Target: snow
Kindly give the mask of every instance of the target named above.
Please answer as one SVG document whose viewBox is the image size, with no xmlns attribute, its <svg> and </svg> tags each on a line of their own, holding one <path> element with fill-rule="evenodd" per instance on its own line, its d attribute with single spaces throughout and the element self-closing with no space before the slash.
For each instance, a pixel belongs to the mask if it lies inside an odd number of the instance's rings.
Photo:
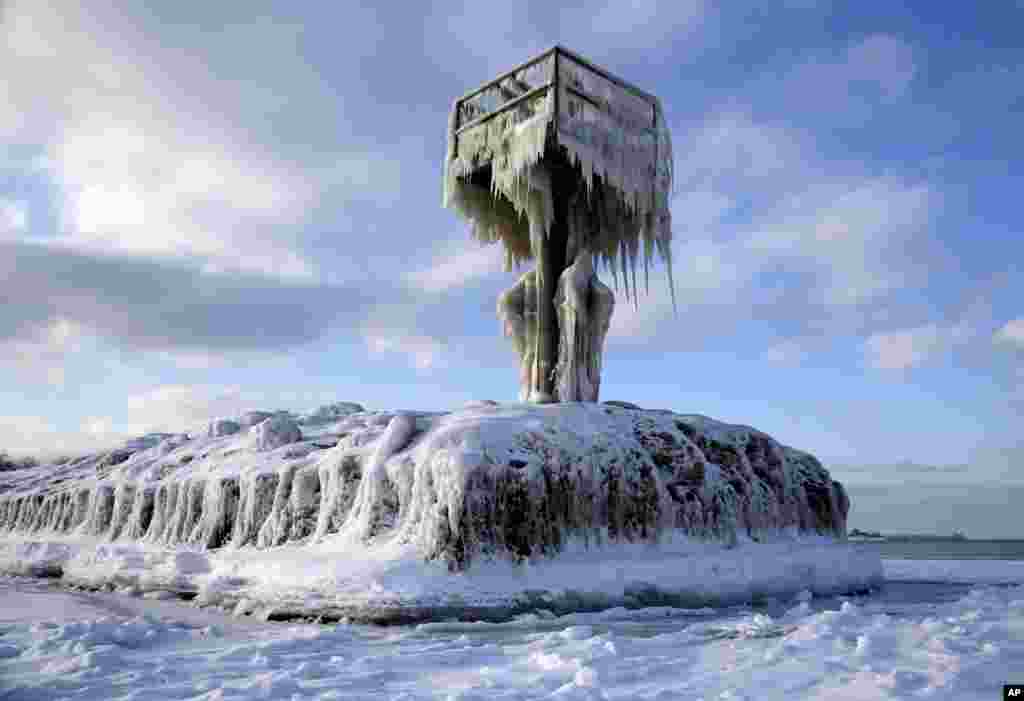
<svg viewBox="0 0 1024 701">
<path fill-rule="evenodd" d="M 289 417 L 282 415 L 276 415 L 264 419 L 249 430 L 255 437 L 255 449 L 262 452 L 273 450 L 292 443 L 296 443 L 302 440 L 302 433 L 297 423 Z"/>
<path fill-rule="evenodd" d="M 317 426 L 334 423 L 350 415 L 365 412 L 364 406 L 351 402 L 339 402 L 322 406 L 302 417 L 301 423 L 308 426 Z"/>
<path fill-rule="evenodd" d="M 81 538 L 52 543 L 0 542 L 0 571 L 17 574 L 49 573 L 65 583 L 94 588 L 116 588 L 135 593 L 169 592 L 198 596 L 201 602 L 228 611 L 259 609 L 281 618 L 317 617 L 392 622 L 458 617 L 506 620 L 522 612 L 544 609 L 558 612 L 658 605 L 697 607 L 753 601 L 805 591 L 820 595 L 867 590 L 881 583 L 881 563 L 871 549 L 836 544 L 822 537 L 796 542 L 730 548 L 706 543 L 680 542 L 671 546 L 622 545 L 597 551 L 576 542 L 558 559 L 538 559 L 519 564 L 504 560 L 481 564 L 455 576 L 440 562 L 424 562 L 410 546 L 371 550 L 335 542 L 314 547 L 290 546 L 267 549 L 223 549 L 216 552 L 165 548 L 143 543 L 99 543 Z"/>
<path fill-rule="evenodd" d="M 662 606 L 561 614 L 543 609 L 500 622 L 443 621 L 395 627 L 267 623 L 260 616 L 230 617 L 215 609 L 108 593 L 66 591 L 44 581 L 0 576 L 0 697 L 16 699 L 254 699 L 552 699 L 840 699 L 963 699 L 967 701 L 999 698 L 1002 684 L 1015 679 L 1024 658 L 1024 588 L 1017 563 L 989 563 L 977 571 L 980 581 L 995 575 L 1015 584 L 999 587 L 974 585 L 963 591 L 941 584 L 915 590 L 896 582 L 869 596 L 828 598 L 805 591 L 755 606 L 684 609 Z M 963 563 L 961 574 L 968 577 L 973 563 Z"/>
<path fill-rule="evenodd" d="M 237 422 L 227 419 L 218 419 L 210 422 L 206 430 L 206 435 L 211 438 L 217 438 L 232 435 L 241 431 L 241 425 Z"/>
</svg>

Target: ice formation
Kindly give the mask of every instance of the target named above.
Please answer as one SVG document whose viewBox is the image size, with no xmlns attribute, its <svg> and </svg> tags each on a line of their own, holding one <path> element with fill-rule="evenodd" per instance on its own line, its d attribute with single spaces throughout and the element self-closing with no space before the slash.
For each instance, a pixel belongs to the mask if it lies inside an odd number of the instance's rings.
<svg viewBox="0 0 1024 701">
<path fill-rule="evenodd" d="M 555 378 L 553 399 L 560 401 L 598 401 L 603 345 L 614 307 L 614 296 L 611 290 L 598 279 L 593 269 L 593 256 L 588 250 L 578 253 L 573 263 L 560 276 L 554 302 L 557 312 L 559 335 L 559 354 L 554 373 Z M 511 338 L 520 362 L 520 385 L 519 400 L 536 401 L 536 390 L 539 385 L 536 347 L 537 343 L 537 271 L 531 270 L 521 276 L 515 285 L 499 296 L 498 313 L 505 335 Z"/>
<path fill-rule="evenodd" d="M 609 328 L 614 305 L 614 296 L 611 290 L 598 279 L 594 272 L 592 252 L 585 249 L 578 254 L 573 262 L 560 277 L 555 299 L 560 329 L 559 357 L 555 372 L 556 380 L 556 395 L 564 401 L 598 401 L 603 344 Z"/>
<path fill-rule="evenodd" d="M 505 78 L 455 102 L 450 116 L 443 202 L 472 222 L 474 236 L 482 242 L 503 242 L 509 267 L 534 258 L 530 240 L 538 234 L 529 224 L 539 213 L 540 230 L 546 237 L 552 222 L 551 197 L 535 168 L 554 148 L 561 148 L 577 169 L 585 187 L 585 196 L 575 199 L 570 218 L 590 223 L 593 249 L 615 276 L 621 270 L 627 297 L 636 292 L 636 268 L 641 259 L 646 270 L 656 252 L 671 270 L 671 219 L 669 204 L 672 185 L 672 141 L 658 99 L 620 82 L 564 49 L 556 48 Z M 490 182 L 481 182 L 473 177 L 490 168 Z"/>
<path fill-rule="evenodd" d="M 301 440 L 302 436 L 301 431 L 297 423 L 286 415 L 279 414 L 268 416 L 250 430 L 254 434 L 256 451 L 269 451 Z"/>
<path fill-rule="evenodd" d="M 611 291 L 598 280 L 592 266 L 595 258 L 611 270 L 616 283 L 621 271 L 626 297 L 637 301 L 637 265 L 642 259 L 646 284 L 649 264 L 655 252 L 667 263 L 671 288 L 671 219 L 668 205 L 672 179 L 672 146 L 659 101 L 615 78 L 568 51 L 557 46 L 529 63 L 455 102 L 451 111 L 445 173 L 444 203 L 472 222 L 473 235 L 482 242 L 503 242 L 508 268 L 536 258 L 538 265 L 499 299 L 499 315 L 520 359 L 520 398 L 529 401 L 596 401 L 600 384 L 601 346 L 613 306 Z"/>
<path fill-rule="evenodd" d="M 176 434 L 72 461 L 0 474 L 0 530 L 32 534 L 74 534 L 110 540 L 219 548 L 317 542 L 337 537 L 366 544 L 399 543 L 415 546 L 425 558 L 448 561 L 453 569 L 466 569 L 476 558 L 554 556 L 570 540 L 588 543 L 654 542 L 679 536 L 728 543 L 740 540 L 769 540 L 800 532 L 843 537 L 849 504 L 844 490 L 811 455 L 783 446 L 753 428 L 723 424 L 700 416 L 582 403 L 547 405 L 481 403 L 449 413 L 355 412 L 319 428 L 274 415 L 244 433 L 207 432 L 193 437 Z"/>
<path fill-rule="evenodd" d="M 861 591 L 879 583 L 878 555 L 844 542 L 849 501 L 842 486 L 811 455 L 782 445 L 760 431 L 695 415 L 643 409 L 622 402 L 538 404 L 477 401 L 450 412 L 366 411 L 356 405 L 336 405 L 305 415 L 271 412 L 255 427 L 224 433 L 223 427 L 248 423 L 244 417 L 221 420 L 195 434 L 150 434 L 112 450 L 52 465 L 0 473 L 0 570 L 58 577 L 71 584 L 198 597 L 198 601 L 248 612 L 256 601 L 281 618 L 313 616 L 393 623 L 453 617 L 502 619 L 540 607 L 555 611 L 593 610 L 620 605 L 706 605 L 806 589 L 823 593 Z"/>
</svg>

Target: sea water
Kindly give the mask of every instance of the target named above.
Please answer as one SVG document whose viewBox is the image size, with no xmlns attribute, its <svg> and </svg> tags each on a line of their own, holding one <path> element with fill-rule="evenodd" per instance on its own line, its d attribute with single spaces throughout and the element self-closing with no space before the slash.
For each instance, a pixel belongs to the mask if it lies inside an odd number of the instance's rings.
<svg viewBox="0 0 1024 701">
<path fill-rule="evenodd" d="M 1024 540 L 978 540 L 922 539 L 907 538 L 882 541 L 864 541 L 863 546 L 877 549 L 882 559 L 931 560 L 1024 560 Z"/>
</svg>

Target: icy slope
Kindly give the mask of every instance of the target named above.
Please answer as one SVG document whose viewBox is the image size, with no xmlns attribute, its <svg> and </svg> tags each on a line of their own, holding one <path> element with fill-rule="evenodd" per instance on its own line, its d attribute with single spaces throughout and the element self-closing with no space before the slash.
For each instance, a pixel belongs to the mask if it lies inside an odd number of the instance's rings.
<svg viewBox="0 0 1024 701">
<path fill-rule="evenodd" d="M 188 544 L 208 549 L 322 540 L 337 533 L 372 545 L 387 542 L 415 545 L 427 559 L 441 558 L 460 571 L 480 555 L 555 555 L 568 538 L 588 543 L 657 541 L 670 532 L 729 544 L 740 538 L 767 540 L 786 532 L 844 536 L 848 502 L 845 493 L 813 456 L 778 444 L 765 434 L 748 427 L 727 425 L 701 416 L 596 404 L 569 403 L 549 406 L 479 403 L 447 414 L 357 411 L 337 417 L 322 409 L 305 422 L 279 412 L 214 421 L 199 435 L 152 434 L 116 450 L 65 463 L 0 474 L 0 529 L 31 534 L 47 532 L 135 540 L 164 545 Z"/>
</svg>

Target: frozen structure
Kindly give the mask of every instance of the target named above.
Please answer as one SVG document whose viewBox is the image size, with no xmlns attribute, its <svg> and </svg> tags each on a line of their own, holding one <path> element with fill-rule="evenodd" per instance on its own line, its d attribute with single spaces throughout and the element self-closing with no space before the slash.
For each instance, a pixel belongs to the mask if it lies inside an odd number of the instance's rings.
<svg viewBox="0 0 1024 701">
<path fill-rule="evenodd" d="M 471 221 L 474 238 L 486 243 L 500 241 L 505 247 L 507 268 L 536 258 L 537 268 L 522 275 L 516 285 L 499 298 L 498 315 L 520 358 L 520 400 L 541 403 L 556 401 L 598 401 L 602 347 L 614 307 L 614 295 L 594 274 L 594 258 L 610 269 L 616 282 L 620 271 L 625 294 L 636 302 L 638 264 L 642 260 L 646 287 L 649 264 L 656 252 L 666 263 L 671 281 L 669 196 L 672 180 L 672 147 L 659 100 L 558 45 L 455 101 L 451 113 L 445 171 L 444 203 Z"/>
<path fill-rule="evenodd" d="M 62 463 L 0 474 L 0 530 L 36 534 L 76 534 L 108 540 L 136 540 L 165 545 L 191 545 L 209 549 L 320 541 L 338 534 L 360 543 L 400 542 L 415 545 L 425 558 L 447 560 L 453 569 L 465 569 L 476 557 L 554 555 L 573 538 L 587 543 L 654 542 L 675 535 L 726 543 L 769 540 L 789 534 L 808 533 L 844 538 L 848 500 L 843 489 L 811 455 L 781 445 L 756 429 L 725 424 L 700 416 L 587 403 L 549 405 L 478 403 L 451 413 L 349 411 L 330 424 L 315 424 L 329 411 L 298 419 L 275 413 L 246 430 L 224 431 L 242 421 L 216 421 L 197 434 L 149 434 L 118 449 Z"/>
<path fill-rule="evenodd" d="M 379 622 L 504 616 L 538 607 L 562 611 L 633 604 L 709 605 L 714 601 L 748 600 L 752 593 L 855 592 L 879 583 L 880 560 L 846 543 L 847 494 L 812 455 L 782 445 L 760 431 L 695 415 L 643 409 L 624 402 L 535 404 L 480 401 L 451 412 L 366 411 L 357 404 L 338 403 L 305 415 L 268 411 L 214 421 L 196 432 L 146 435 L 112 450 L 56 464 L 0 473 L 0 570 L 58 577 L 78 585 L 127 587 L 127 591 L 169 591 L 248 610 L 246 601 L 289 601 L 287 615 L 321 615 Z M 537 599 L 537 590 L 551 590 L 553 598 Z M 624 574 L 610 580 L 597 576 L 610 571 Z"/>
</svg>

